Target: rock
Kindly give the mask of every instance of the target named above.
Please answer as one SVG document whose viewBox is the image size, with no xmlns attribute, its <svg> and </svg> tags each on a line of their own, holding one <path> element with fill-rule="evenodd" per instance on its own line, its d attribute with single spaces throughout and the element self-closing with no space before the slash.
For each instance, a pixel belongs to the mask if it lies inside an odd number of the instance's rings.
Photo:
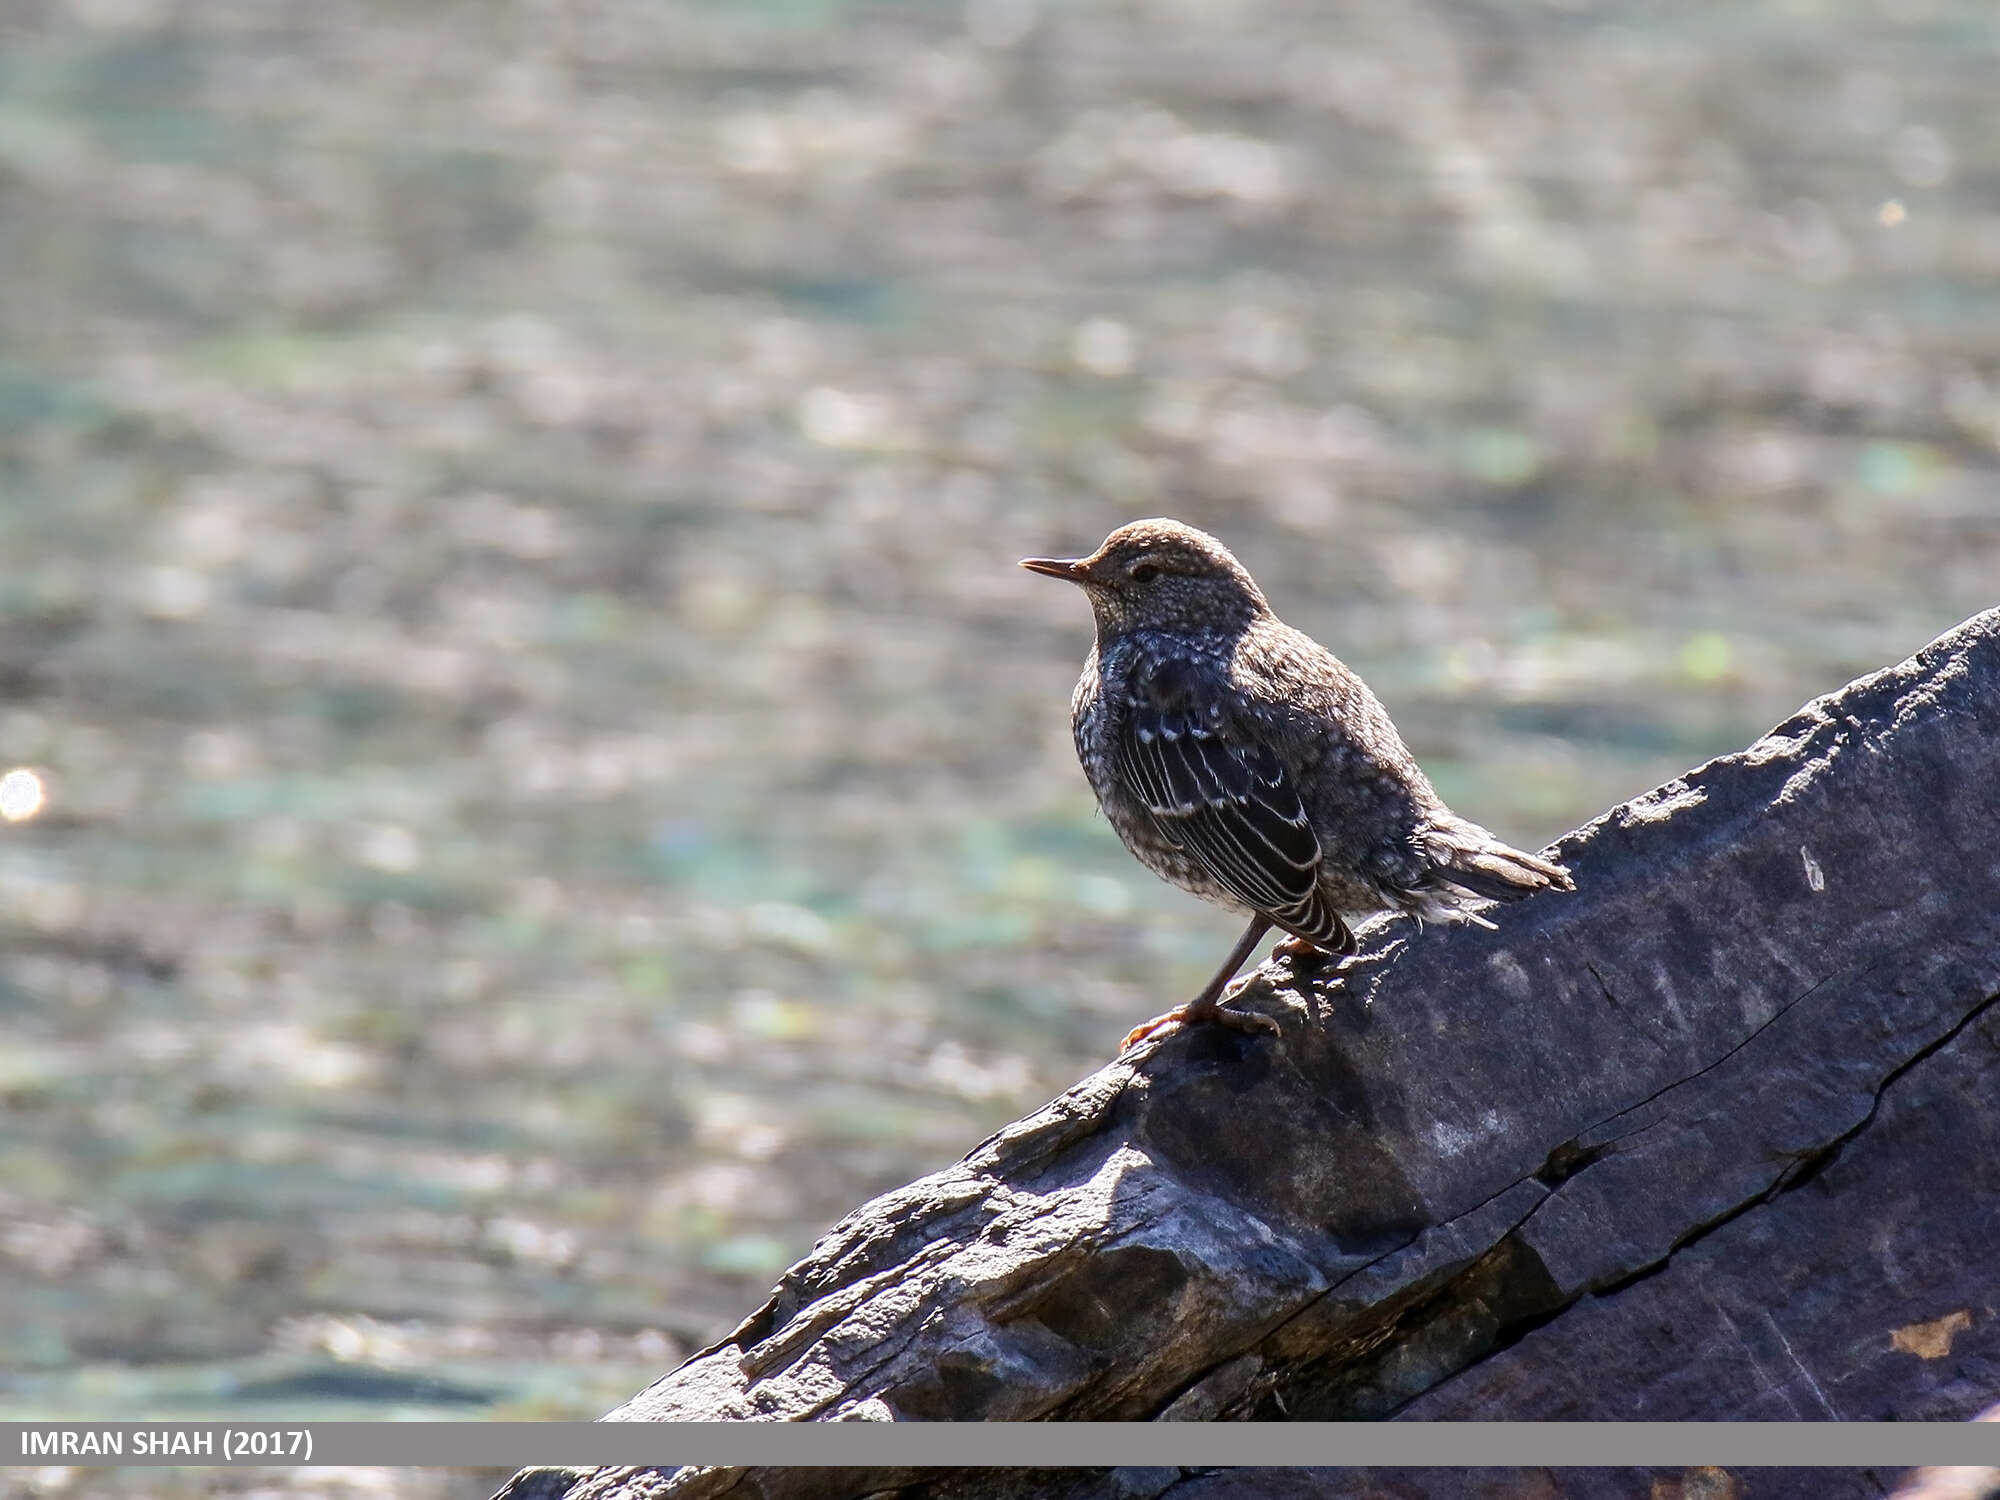
<svg viewBox="0 0 2000 1500">
<path fill-rule="evenodd" d="M 1245 1001 L 1281 1022 L 1281 1040 L 1206 1027 L 1116 1061 L 939 1173 L 868 1203 L 832 1230 L 738 1329 L 612 1413 L 612 1420 L 1055 1420 L 1967 1418 L 2000 1390 L 2000 1294 L 1989 1273 L 2000 1210 L 2000 610 L 1977 617 L 1906 662 L 1815 702 L 1760 741 L 1609 813 L 1561 843 L 1579 890 L 1492 911 L 1497 931 L 1376 922 L 1354 961 L 1311 979 L 1269 963 Z M 598 1500 L 752 1494 L 767 1496 L 968 1495 L 966 1470 L 604 1470 L 554 1487 L 530 1471 L 502 1493 Z M 1246 1470 L 1039 1470 L 1037 1494 L 1247 1496 Z M 1492 1495 L 1592 1495 L 1575 1470 L 1493 1470 Z M 1314 1495 L 1429 1495 L 1419 1470 L 1346 1488 L 1328 1471 Z"/>
</svg>

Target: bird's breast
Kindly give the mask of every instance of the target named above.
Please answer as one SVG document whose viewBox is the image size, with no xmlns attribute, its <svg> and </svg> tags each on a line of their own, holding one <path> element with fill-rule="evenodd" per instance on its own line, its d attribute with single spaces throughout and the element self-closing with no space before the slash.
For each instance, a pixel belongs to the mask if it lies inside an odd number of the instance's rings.
<svg viewBox="0 0 2000 1500">
<path fill-rule="evenodd" d="M 1116 788 L 1111 771 L 1112 746 L 1119 726 L 1122 697 L 1109 690 L 1104 676 L 1100 654 L 1094 650 L 1085 664 L 1072 697 L 1072 721 L 1075 746 L 1080 762 L 1101 805 L 1106 804 L 1107 792 Z"/>
</svg>

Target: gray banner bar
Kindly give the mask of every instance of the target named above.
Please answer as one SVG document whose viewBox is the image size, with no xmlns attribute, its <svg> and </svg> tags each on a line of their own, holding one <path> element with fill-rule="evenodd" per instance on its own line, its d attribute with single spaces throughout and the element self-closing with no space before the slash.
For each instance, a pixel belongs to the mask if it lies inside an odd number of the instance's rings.
<svg viewBox="0 0 2000 1500">
<path fill-rule="evenodd" d="M 618 1423 L 170 1422 L 0 1423 L 0 1465 L 177 1465 L 398 1464 L 455 1466 L 597 1465 L 998 1466 L 1433 1466 L 1817 1466 L 2000 1465 L 2000 1423 L 1409 1423 L 1159 1424 L 1125 1423 Z"/>
</svg>

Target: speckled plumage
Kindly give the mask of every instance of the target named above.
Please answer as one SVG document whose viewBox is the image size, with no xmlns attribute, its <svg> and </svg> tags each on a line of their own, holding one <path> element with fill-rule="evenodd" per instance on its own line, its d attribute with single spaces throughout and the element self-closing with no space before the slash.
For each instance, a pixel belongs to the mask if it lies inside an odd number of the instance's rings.
<svg viewBox="0 0 2000 1500">
<path fill-rule="evenodd" d="M 1353 951 L 1348 919 L 1388 909 L 1427 919 L 1484 921 L 1474 909 L 1481 900 L 1511 900 L 1572 883 L 1560 866 L 1506 845 L 1445 807 L 1367 685 L 1324 648 L 1276 618 L 1252 578 L 1218 540 L 1176 521 L 1149 519 L 1118 529 L 1087 559 L 1025 561 L 1023 566 L 1082 585 L 1096 616 L 1097 637 L 1072 701 L 1078 757 L 1111 825 L 1143 864 L 1174 884 L 1254 918 L 1232 962 L 1200 998 L 1134 1033 L 1133 1040 L 1166 1023 L 1237 1016 L 1216 1011 L 1216 996 L 1270 924 L 1321 950 Z"/>
</svg>

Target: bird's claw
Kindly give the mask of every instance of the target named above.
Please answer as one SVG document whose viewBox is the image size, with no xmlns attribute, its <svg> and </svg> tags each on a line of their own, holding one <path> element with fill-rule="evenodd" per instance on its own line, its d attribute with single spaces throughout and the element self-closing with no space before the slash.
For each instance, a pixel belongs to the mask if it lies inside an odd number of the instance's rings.
<svg viewBox="0 0 2000 1500">
<path fill-rule="evenodd" d="M 1323 946 L 1301 938 L 1293 937 L 1279 942 L 1272 950 L 1272 957 L 1290 960 L 1298 972 L 1311 972 L 1357 954 L 1360 945 L 1353 933 L 1343 925 L 1341 942 L 1334 946 Z"/>
<path fill-rule="evenodd" d="M 1275 1019 L 1259 1012 L 1229 1008 L 1221 1005 L 1199 1008 L 1183 1005 L 1143 1023 L 1127 1034 L 1120 1047 L 1121 1054 L 1143 1042 L 1161 1037 L 1188 1025 L 1204 1023 L 1216 1023 L 1235 1030 L 1281 1036 L 1283 1031 Z"/>
</svg>

